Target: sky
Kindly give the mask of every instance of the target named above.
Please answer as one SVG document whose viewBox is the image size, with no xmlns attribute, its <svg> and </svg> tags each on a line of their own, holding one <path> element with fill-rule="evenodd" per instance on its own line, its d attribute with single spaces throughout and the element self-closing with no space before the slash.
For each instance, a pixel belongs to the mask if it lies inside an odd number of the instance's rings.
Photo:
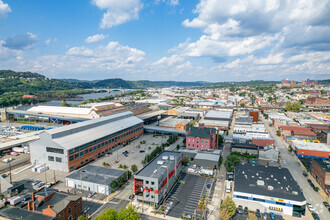
<svg viewBox="0 0 330 220">
<path fill-rule="evenodd" d="M 281 80 L 285 78 L 297 80 L 310 79 L 330 79 L 330 0 L 167 0 L 58 0 L 54 1 L 36 0 L 0 0 L 0 69 L 7 69 L 36 72 L 52 78 L 71 78 L 88 80 L 118 78 L 129 80 L 148 80 L 205 81 L 212 82 L 262 80 Z"/>
</svg>

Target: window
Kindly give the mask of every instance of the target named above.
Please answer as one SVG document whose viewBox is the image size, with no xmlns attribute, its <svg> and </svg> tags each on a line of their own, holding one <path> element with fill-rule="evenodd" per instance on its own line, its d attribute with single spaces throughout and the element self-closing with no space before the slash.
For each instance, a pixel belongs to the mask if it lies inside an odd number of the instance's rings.
<svg viewBox="0 0 330 220">
<path fill-rule="evenodd" d="M 197 143 L 199 143 L 199 140 L 196 140 Z"/>
<path fill-rule="evenodd" d="M 276 202 L 276 204 L 284 206 L 287 204 L 280 202 Z"/>
<path fill-rule="evenodd" d="M 70 156 L 69 157 L 69 161 L 70 161 L 74 160 L 74 156 L 72 155 Z"/>
<path fill-rule="evenodd" d="M 62 162 L 62 158 L 56 157 L 56 162 L 60 162 L 61 163 Z"/>
<path fill-rule="evenodd" d="M 156 184 L 152 181 L 151 184 L 152 185 Z"/>
<path fill-rule="evenodd" d="M 84 156 L 84 152 L 82 150 L 80 153 L 80 157 Z"/>
<path fill-rule="evenodd" d="M 153 194 L 152 196 L 151 194 L 151 198 L 154 198 Z"/>
<path fill-rule="evenodd" d="M 206 143 L 208 143 L 207 139 L 205 142 Z"/>
<path fill-rule="evenodd" d="M 149 181 L 146 181 L 146 184 L 149 184 Z"/>
<path fill-rule="evenodd" d="M 93 150 L 93 148 L 90 148 L 89 150 L 90 154 Z"/>
<path fill-rule="evenodd" d="M 85 150 L 85 155 L 89 154 L 88 153 L 88 149 Z"/>
<path fill-rule="evenodd" d="M 54 157 L 52 156 L 48 156 L 48 160 L 50 161 L 54 161 Z"/>
<path fill-rule="evenodd" d="M 97 148 L 97 147 L 95 144 L 94 148 L 94 152 Z"/>
<path fill-rule="evenodd" d="M 86 164 L 88 161 L 88 159 L 86 159 L 85 162 Z"/>
<path fill-rule="evenodd" d="M 64 150 L 62 149 L 47 147 L 46 148 L 46 152 L 58 153 L 59 154 L 64 154 Z"/>
<path fill-rule="evenodd" d="M 75 155 L 75 159 L 79 158 L 79 153 L 76 153 Z"/>
<path fill-rule="evenodd" d="M 254 198 L 253 199 L 253 200 L 261 202 L 265 202 L 265 200 L 264 199 Z"/>
<path fill-rule="evenodd" d="M 71 166 L 70 169 L 70 171 L 74 170 L 74 166 Z"/>
<path fill-rule="evenodd" d="M 71 206 L 68 210 L 68 214 L 71 214 L 72 213 L 72 209 Z"/>
<path fill-rule="evenodd" d="M 193 141 L 194 143 L 194 138 Z"/>
</svg>

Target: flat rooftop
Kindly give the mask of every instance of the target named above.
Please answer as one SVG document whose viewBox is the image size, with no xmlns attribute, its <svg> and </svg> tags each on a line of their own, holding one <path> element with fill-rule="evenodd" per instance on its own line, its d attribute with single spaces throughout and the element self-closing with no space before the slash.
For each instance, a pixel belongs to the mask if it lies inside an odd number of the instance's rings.
<svg viewBox="0 0 330 220">
<path fill-rule="evenodd" d="M 242 164 L 240 163 L 235 165 L 235 177 L 234 192 L 239 192 L 258 195 L 271 197 L 302 202 L 306 200 L 299 186 L 292 176 L 287 168 L 276 167 L 256 165 L 252 164 Z"/>
<path fill-rule="evenodd" d="M 80 180 L 93 183 L 104 184 L 109 184 L 114 180 L 121 176 L 126 172 L 123 170 L 114 169 L 102 167 L 90 165 L 88 165 L 67 176 L 66 178 L 71 179 Z"/>
<path fill-rule="evenodd" d="M 194 159 L 195 160 L 200 160 L 211 161 L 218 162 L 220 157 L 220 155 L 216 154 L 208 153 L 204 153 L 198 152 Z"/>
<path fill-rule="evenodd" d="M 315 161 L 325 172 L 330 173 L 330 161 L 328 160 L 318 159 L 314 159 Z"/>
<path fill-rule="evenodd" d="M 130 127 L 138 125 L 143 123 L 142 120 L 134 116 L 132 112 L 128 111 L 116 114 L 86 121 L 50 130 L 47 130 L 44 134 L 50 135 L 53 141 L 67 149 L 71 149 L 93 141 L 98 140 L 109 135 L 122 131 Z"/>
<path fill-rule="evenodd" d="M 205 115 L 205 119 L 212 120 L 222 120 L 220 119 L 230 120 L 232 113 L 233 112 L 223 111 L 210 111 Z"/>
<path fill-rule="evenodd" d="M 173 156 L 177 158 L 177 165 L 180 161 L 178 158 L 181 157 L 181 153 L 177 152 L 167 151 L 163 151 L 162 153 L 155 158 L 148 164 L 142 169 L 137 173 L 136 172 L 135 176 L 141 176 L 146 177 L 157 178 L 157 179 L 167 173 L 167 169 L 161 166 L 166 166 L 169 164 L 174 164 L 175 162 L 175 160 L 170 160 L 170 156 Z M 158 161 L 162 161 L 164 162 L 163 165 L 158 165 L 157 163 Z M 167 156 L 168 158 L 167 160 L 161 159 L 164 157 L 162 156 Z M 153 171 L 157 170 L 157 172 L 156 173 Z"/>
<path fill-rule="evenodd" d="M 86 115 L 90 114 L 91 110 L 91 108 L 86 108 L 68 107 L 50 106 L 45 106 L 39 105 L 41 106 L 35 106 L 28 109 L 26 110 L 29 112 L 35 112 L 45 114 L 43 113 L 53 114 L 57 114 L 57 115 L 61 114 L 65 114 L 82 115 Z"/>
<path fill-rule="evenodd" d="M 292 145 L 300 149 L 308 150 L 321 151 L 326 151 L 330 152 L 330 145 L 328 145 L 325 143 L 312 143 L 303 141 L 299 141 L 293 140 L 292 143 Z"/>
</svg>

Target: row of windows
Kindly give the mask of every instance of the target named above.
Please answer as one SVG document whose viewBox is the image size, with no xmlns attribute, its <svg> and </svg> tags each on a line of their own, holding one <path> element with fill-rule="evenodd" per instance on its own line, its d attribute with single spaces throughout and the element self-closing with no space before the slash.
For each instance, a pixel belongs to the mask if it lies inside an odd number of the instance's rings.
<svg viewBox="0 0 330 220">
<path fill-rule="evenodd" d="M 53 156 L 48 156 L 48 161 L 54 161 L 55 160 Z M 61 163 L 62 162 L 62 158 L 58 157 L 56 157 L 56 162 L 60 162 Z"/>
<path fill-rule="evenodd" d="M 151 185 L 154 185 L 155 184 L 154 181 L 151 181 Z M 146 179 L 145 184 L 149 184 L 149 180 L 148 182 Z"/>
<path fill-rule="evenodd" d="M 252 200 L 260 202 L 275 203 L 270 201 L 268 201 L 264 200 L 266 199 L 252 198 Z M 248 200 L 249 198 L 245 196 L 236 195 L 237 198 L 244 199 Z M 275 202 L 276 203 L 274 204 L 285 206 L 288 204 L 281 202 Z"/>
<path fill-rule="evenodd" d="M 205 145 L 205 147 L 206 148 L 209 146 L 207 145 Z M 194 147 L 194 144 L 192 144 L 192 147 Z M 204 146 L 202 145 L 201 146 L 202 149 Z M 187 145 L 190 146 L 190 144 Z"/>
<path fill-rule="evenodd" d="M 139 131 L 143 129 L 143 127 L 137 127 L 141 125 L 137 125 L 126 129 L 124 130 L 130 130 L 130 131 L 123 134 L 122 135 L 123 131 L 120 131 L 95 141 L 87 143 L 83 145 L 69 150 L 69 154 L 71 154 L 73 153 L 84 149 L 100 142 L 104 142 L 101 144 L 103 144 L 102 146 L 110 144 L 115 142 L 123 138 Z M 117 135 L 121 134 L 120 136 Z M 110 139 L 111 138 L 113 139 Z M 109 139 L 111 140 L 108 140 Z"/>
<path fill-rule="evenodd" d="M 199 140 L 197 138 L 196 142 L 199 143 Z M 188 139 L 188 142 L 191 142 L 191 139 Z M 192 139 L 192 142 L 195 142 L 195 139 Z M 205 143 L 208 143 L 207 139 L 206 141 L 205 139 Z M 203 140 L 200 142 L 203 143 Z"/>
</svg>

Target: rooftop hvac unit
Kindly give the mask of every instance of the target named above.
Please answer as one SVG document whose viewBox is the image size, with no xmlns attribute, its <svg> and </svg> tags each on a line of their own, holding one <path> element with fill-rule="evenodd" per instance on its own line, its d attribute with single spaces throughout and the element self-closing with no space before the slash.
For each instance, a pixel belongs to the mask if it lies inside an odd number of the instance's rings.
<svg viewBox="0 0 330 220">
<path fill-rule="evenodd" d="M 168 156 L 163 156 L 162 159 L 164 160 L 168 160 Z"/>
<path fill-rule="evenodd" d="M 175 159 L 173 155 L 171 155 L 170 158 L 170 160 L 174 160 Z"/>
<path fill-rule="evenodd" d="M 155 169 L 153 173 L 156 174 L 157 173 L 157 169 Z"/>
<path fill-rule="evenodd" d="M 158 161 L 157 162 L 158 165 L 163 165 L 164 163 L 164 161 L 160 160 Z"/>
<path fill-rule="evenodd" d="M 272 186 L 268 186 L 268 190 L 272 191 L 273 189 L 274 191 L 274 187 Z"/>
<path fill-rule="evenodd" d="M 258 180 L 257 183 L 258 186 L 264 186 L 265 184 L 263 180 Z"/>
<path fill-rule="evenodd" d="M 298 192 L 297 191 L 293 191 L 291 192 L 295 195 L 298 195 Z"/>
</svg>

